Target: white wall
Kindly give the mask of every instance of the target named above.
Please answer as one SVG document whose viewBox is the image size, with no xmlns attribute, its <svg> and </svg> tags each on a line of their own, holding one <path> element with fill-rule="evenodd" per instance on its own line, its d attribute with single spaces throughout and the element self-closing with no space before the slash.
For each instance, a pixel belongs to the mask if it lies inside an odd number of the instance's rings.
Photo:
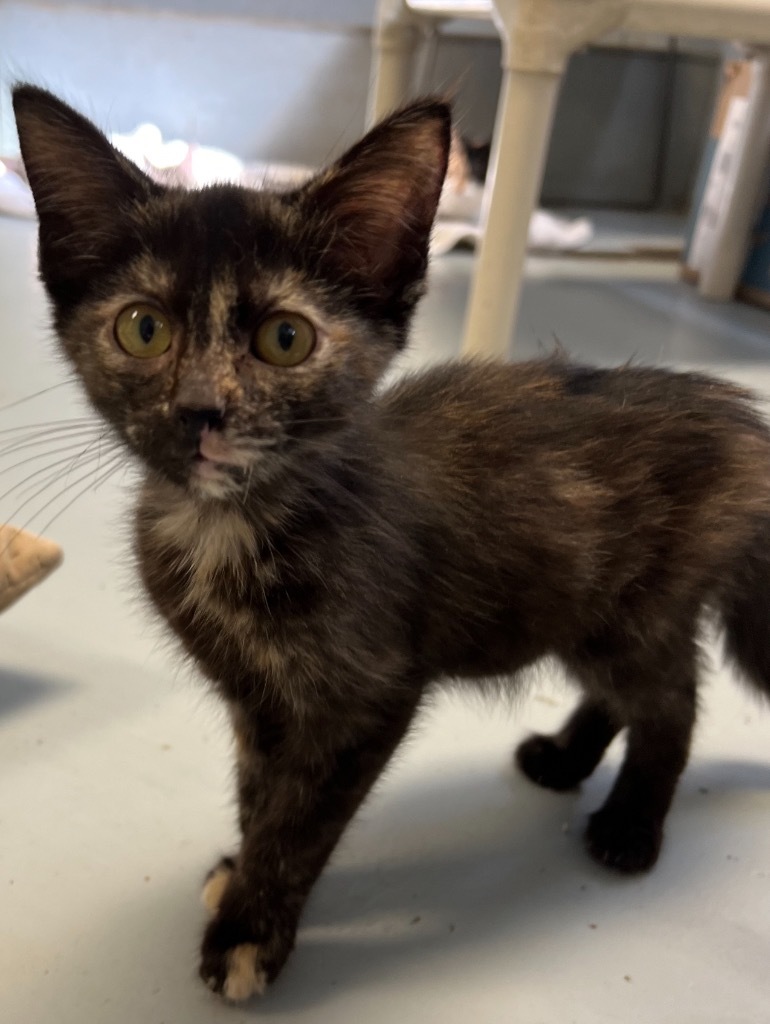
<svg viewBox="0 0 770 1024">
<path fill-rule="evenodd" d="M 373 22 L 377 0 L 160 0 L 76 0 L 79 7 L 105 10 L 142 11 L 157 12 L 160 7 L 165 11 L 210 16 L 214 13 L 225 16 L 250 17 L 262 20 L 291 20 L 317 24 L 370 26 Z M 60 8 L 72 6 L 72 0 L 47 0 L 47 6 Z"/>
<path fill-rule="evenodd" d="M 0 152 L 16 151 L 7 85 L 18 78 L 49 86 L 108 130 L 125 131 L 146 120 L 159 124 L 164 134 L 224 147 L 244 157 L 316 163 L 355 139 L 363 128 L 370 62 L 370 30 L 362 24 L 350 24 L 356 10 L 359 19 L 370 20 L 374 0 L 339 0 L 329 5 L 302 0 L 284 0 L 285 13 L 297 17 L 304 7 L 309 23 L 221 15 L 183 14 L 142 9 L 120 10 L 100 4 L 0 3 Z M 457 107 L 464 122 L 482 136 L 490 130 L 498 79 L 498 49 L 495 41 L 452 38 L 441 44 L 435 79 L 444 85 L 465 79 Z M 279 5 L 273 0 L 247 4 L 253 11 L 274 11 Z M 225 0 L 216 11 L 247 7 L 243 0 Z M 170 0 L 180 8 L 203 7 L 202 0 Z"/>
<path fill-rule="evenodd" d="M 362 126 L 369 58 L 369 39 L 362 29 L 309 31 L 296 27 L 274 27 L 251 20 L 65 7 L 52 8 L 29 4 L 7 4 L 0 7 L 0 55 L 4 83 L 20 78 L 46 85 L 108 129 L 126 131 L 145 119 L 158 123 L 165 134 L 225 147 L 243 156 L 312 161 L 338 137 L 354 138 Z"/>
</svg>

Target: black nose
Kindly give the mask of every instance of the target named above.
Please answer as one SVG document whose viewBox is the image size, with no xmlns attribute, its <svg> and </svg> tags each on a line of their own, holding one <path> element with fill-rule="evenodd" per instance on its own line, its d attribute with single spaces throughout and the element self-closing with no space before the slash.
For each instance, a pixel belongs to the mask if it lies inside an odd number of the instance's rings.
<svg viewBox="0 0 770 1024">
<path fill-rule="evenodd" d="M 224 409 L 213 407 L 196 408 L 183 407 L 178 410 L 178 415 L 181 422 L 191 433 L 200 434 L 205 427 L 216 429 L 221 427 L 224 419 Z"/>
</svg>

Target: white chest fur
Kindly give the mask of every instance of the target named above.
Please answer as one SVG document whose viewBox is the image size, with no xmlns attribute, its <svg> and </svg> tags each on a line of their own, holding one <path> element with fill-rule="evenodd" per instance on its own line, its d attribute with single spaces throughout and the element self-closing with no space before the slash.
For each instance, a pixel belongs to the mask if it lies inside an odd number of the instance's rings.
<svg viewBox="0 0 770 1024">
<path fill-rule="evenodd" d="M 154 541 L 173 553 L 174 559 L 187 578 L 185 604 L 205 607 L 210 603 L 212 577 L 220 570 L 225 569 L 239 578 L 244 573 L 258 571 L 256 562 L 258 543 L 253 527 L 240 512 L 216 502 L 201 504 L 185 499 L 167 503 L 163 511 L 156 514 L 151 528 Z"/>
</svg>

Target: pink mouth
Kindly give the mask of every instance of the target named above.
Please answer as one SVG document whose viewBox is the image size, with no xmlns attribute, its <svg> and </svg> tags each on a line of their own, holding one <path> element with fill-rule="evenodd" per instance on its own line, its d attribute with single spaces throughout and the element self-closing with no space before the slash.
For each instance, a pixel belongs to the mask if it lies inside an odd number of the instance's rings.
<svg viewBox="0 0 770 1024">
<path fill-rule="evenodd" d="M 202 430 L 196 461 L 196 465 L 199 475 L 209 479 L 220 475 L 222 466 L 236 466 L 243 463 L 230 444 L 222 435 L 220 431 L 212 430 L 207 426 Z"/>
<path fill-rule="evenodd" d="M 205 426 L 202 431 L 199 446 L 199 453 L 206 459 L 213 461 L 227 463 L 233 461 L 233 453 L 231 445 L 225 440 L 220 431 L 214 430 L 207 426 Z"/>
</svg>

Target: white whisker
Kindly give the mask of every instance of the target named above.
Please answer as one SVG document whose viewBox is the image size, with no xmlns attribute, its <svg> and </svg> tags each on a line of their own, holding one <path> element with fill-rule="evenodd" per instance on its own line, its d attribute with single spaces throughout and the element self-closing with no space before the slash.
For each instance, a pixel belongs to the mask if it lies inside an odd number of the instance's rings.
<svg viewBox="0 0 770 1024">
<path fill-rule="evenodd" d="M 77 486 L 87 479 L 92 479 L 99 474 L 99 470 L 94 467 L 90 467 L 85 473 L 80 475 L 73 481 L 69 482 L 62 488 L 27 520 L 22 529 L 24 529 L 39 515 L 44 512 L 57 500 L 73 488 Z M 108 464 L 110 468 L 117 468 L 121 462 L 122 456 L 122 452 L 118 452 L 112 458 Z M 50 483 L 45 486 L 50 486 Z"/>
<path fill-rule="evenodd" d="M 19 505 L 12 512 L 4 524 L 8 525 L 32 501 L 41 494 L 49 487 L 55 484 L 60 480 L 67 477 L 83 458 L 87 456 L 94 443 L 93 442 L 72 458 L 68 456 L 49 465 L 38 469 L 10 488 L 0 496 L 0 502 L 32 480 L 31 486 L 35 487 L 42 474 L 48 474 L 43 485 L 36 490 Z M 64 466 L 63 470 L 58 468 Z M 25 493 L 24 489 L 21 493 Z"/>
<path fill-rule="evenodd" d="M 64 453 L 78 449 L 82 449 L 83 440 L 70 440 L 68 444 L 59 446 L 54 448 L 48 448 L 38 453 L 25 455 L 24 458 L 10 465 L 2 468 L 2 474 L 7 474 L 20 467 L 43 458 L 50 456 Z M 0 458 L 11 453 L 11 452 L 0 453 Z M 21 450 L 28 446 L 23 446 Z"/>
<path fill-rule="evenodd" d="M 82 443 L 97 432 L 95 427 L 91 428 L 54 434 L 48 433 L 39 436 L 33 440 L 25 438 L 6 445 L 0 448 L 0 461 L 19 452 L 38 449 L 51 444 L 57 444 L 63 442 Z"/>
<path fill-rule="evenodd" d="M 93 417 L 79 417 L 39 422 L 0 429 L 0 435 L 5 435 L 17 433 L 24 431 L 42 431 L 50 428 L 65 429 L 70 426 L 76 426 L 81 427 L 89 425 L 93 428 L 102 426 L 97 419 Z"/>
<path fill-rule="evenodd" d="M 6 404 L 0 407 L 0 413 L 12 409 L 49 393 L 61 387 L 75 383 L 77 378 L 73 376 L 68 378 L 48 387 L 29 395 Z"/>
<path fill-rule="evenodd" d="M 27 529 L 38 515 L 46 511 L 52 504 L 69 491 L 80 484 L 85 480 L 89 479 L 88 485 L 77 496 L 84 492 L 92 485 L 94 477 L 98 475 L 98 471 L 92 467 L 86 472 L 60 490 L 11 534 L 7 544 L 0 552 L 0 558 L 4 555 L 17 535 Z M 109 470 L 114 471 L 119 468 L 122 451 L 115 454 L 109 464 Z M 15 518 L 19 510 L 25 506 L 39 494 L 52 484 L 50 480 L 40 490 L 23 504 L 18 511 L 14 512 L 11 518 Z M 39 533 L 43 533 L 50 525 L 51 520 Z M 10 520 L 3 525 L 10 526 Z M 100 477 L 99 482 L 103 482 Z M 59 513 L 54 518 L 58 517 Z"/>
<path fill-rule="evenodd" d="M 48 520 L 40 530 L 40 534 L 44 533 L 65 513 L 74 505 L 76 501 L 86 493 L 89 489 L 98 490 L 106 481 L 119 472 L 121 468 L 127 468 L 125 463 L 121 463 L 113 460 L 104 471 L 100 473 L 97 467 L 97 477 L 94 481 L 90 481 L 87 485 L 75 494 L 52 518 Z"/>
</svg>

